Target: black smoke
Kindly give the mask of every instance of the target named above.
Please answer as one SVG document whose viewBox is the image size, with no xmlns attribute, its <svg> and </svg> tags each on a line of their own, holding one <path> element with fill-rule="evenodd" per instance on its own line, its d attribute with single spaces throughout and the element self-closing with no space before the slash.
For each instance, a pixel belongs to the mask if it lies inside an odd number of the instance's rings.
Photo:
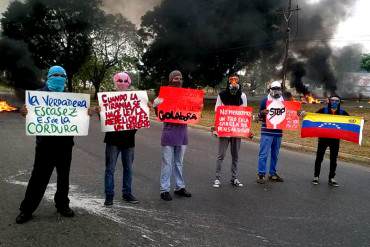
<svg viewBox="0 0 370 247">
<path fill-rule="evenodd" d="M 0 71 L 5 71 L 7 76 L 8 81 L 16 88 L 25 89 L 35 89 L 39 88 L 43 85 L 40 80 L 40 72 L 34 64 L 33 60 L 27 46 L 24 42 L 10 39 L 6 38 L 2 38 L 0 41 Z"/>
<path fill-rule="evenodd" d="M 291 80 L 296 81 L 293 83 L 300 92 L 303 84 L 303 80 L 307 80 L 312 85 L 322 85 L 326 93 L 331 94 L 336 93 L 338 86 L 338 74 L 345 66 L 339 67 L 338 56 L 335 56 L 330 44 L 339 23 L 349 17 L 352 9 L 357 0 L 339 0 L 335 1 L 329 0 L 322 0 L 315 4 L 309 4 L 304 1 L 299 1 L 300 10 L 298 19 L 293 19 L 292 26 L 291 57 L 296 57 L 291 59 L 290 64 Z M 305 71 L 304 76 L 298 79 L 296 76 L 301 74 L 302 70 Z M 351 56 L 353 50 L 348 49 L 346 55 Z"/>
<path fill-rule="evenodd" d="M 150 77 L 151 81 L 160 81 L 165 80 L 168 73 L 177 68 L 181 69 L 184 75 L 185 84 L 191 86 L 214 86 L 220 83 L 227 73 L 234 73 L 253 63 L 263 56 L 275 58 L 274 54 L 280 49 L 278 43 L 282 41 L 279 29 L 282 18 L 278 17 L 278 9 L 283 6 L 285 1 L 281 0 L 232 0 L 164 0 L 161 4 L 145 15 L 142 20 L 141 29 L 142 39 L 150 44 L 142 58 L 144 75 Z"/>
<path fill-rule="evenodd" d="M 299 62 L 292 60 L 294 59 L 289 59 L 288 62 L 288 71 L 291 71 L 291 75 L 290 86 L 295 88 L 298 93 L 302 93 L 304 95 L 308 94 L 309 92 L 308 88 L 305 86 L 302 79 L 306 74 L 307 73 L 305 67 L 306 67 L 304 62 Z"/>
</svg>

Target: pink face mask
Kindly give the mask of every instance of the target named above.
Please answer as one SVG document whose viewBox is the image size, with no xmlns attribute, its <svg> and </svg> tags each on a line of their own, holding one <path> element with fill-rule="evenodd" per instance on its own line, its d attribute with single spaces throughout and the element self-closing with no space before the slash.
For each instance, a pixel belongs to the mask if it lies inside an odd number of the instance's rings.
<svg viewBox="0 0 370 247">
<path fill-rule="evenodd" d="M 113 78 L 115 85 L 116 89 L 120 90 L 121 91 L 127 90 L 130 87 L 131 83 L 131 79 L 128 74 L 124 72 L 120 72 L 120 73 L 115 74 Z"/>
</svg>

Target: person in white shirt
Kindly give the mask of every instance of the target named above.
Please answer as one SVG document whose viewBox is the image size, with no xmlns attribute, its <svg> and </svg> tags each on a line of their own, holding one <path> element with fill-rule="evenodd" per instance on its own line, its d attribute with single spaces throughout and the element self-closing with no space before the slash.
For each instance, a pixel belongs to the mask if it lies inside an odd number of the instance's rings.
<svg viewBox="0 0 370 247">
<path fill-rule="evenodd" d="M 221 173 L 222 163 L 225 157 L 227 149 L 230 143 L 230 150 L 232 158 L 231 173 L 231 185 L 238 187 L 242 187 L 243 185 L 237 177 L 238 175 L 238 156 L 241 142 L 241 138 L 237 137 L 219 137 L 218 153 L 216 165 L 216 178 L 212 187 L 219 188 L 221 184 Z M 241 87 L 239 83 L 239 79 L 238 75 L 231 75 L 228 79 L 228 84 L 225 90 L 219 93 L 216 103 L 215 108 L 215 112 L 218 106 L 226 105 L 243 106 L 247 106 L 247 99 L 246 94 L 242 92 Z"/>
</svg>

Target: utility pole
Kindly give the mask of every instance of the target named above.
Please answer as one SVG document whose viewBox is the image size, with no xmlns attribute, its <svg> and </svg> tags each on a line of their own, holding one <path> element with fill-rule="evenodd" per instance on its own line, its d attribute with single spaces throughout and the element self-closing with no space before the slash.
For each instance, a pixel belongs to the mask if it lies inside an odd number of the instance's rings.
<svg viewBox="0 0 370 247">
<path fill-rule="evenodd" d="M 292 0 L 289 0 L 288 6 L 287 10 L 283 9 L 282 12 L 286 26 L 286 31 L 285 48 L 285 52 L 283 64 L 282 84 L 282 86 L 283 90 L 284 90 L 286 86 L 285 85 L 287 77 L 287 66 L 289 50 L 290 40 L 290 34 L 291 30 L 290 26 L 291 22 L 291 18 L 295 12 L 300 10 L 298 6 L 298 4 L 293 10 L 291 4 L 292 4 Z"/>
</svg>

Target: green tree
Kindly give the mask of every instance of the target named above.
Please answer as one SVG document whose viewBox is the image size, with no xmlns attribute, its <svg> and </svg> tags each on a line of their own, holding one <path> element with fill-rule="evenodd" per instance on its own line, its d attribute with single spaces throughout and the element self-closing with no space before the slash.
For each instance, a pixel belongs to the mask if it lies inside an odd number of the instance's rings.
<svg viewBox="0 0 370 247">
<path fill-rule="evenodd" d="M 367 71 L 368 72 L 370 72 L 370 53 L 368 54 L 363 54 L 362 57 L 361 64 L 361 68 Z"/>
<path fill-rule="evenodd" d="M 72 78 L 80 68 L 90 54 L 91 42 L 89 36 L 97 21 L 102 21 L 103 13 L 100 9 L 101 0 L 86 0 L 82 1 L 66 0 L 27 0 L 23 2 L 15 1 L 10 4 L 1 21 L 3 31 L 3 35 L 12 39 L 23 41 L 27 44 L 28 48 L 37 67 L 41 69 L 46 69 L 50 66 L 57 64 L 62 65 L 67 70 L 68 78 L 68 90 L 72 92 Z"/>
<path fill-rule="evenodd" d="M 95 98 L 100 89 L 100 86 L 106 77 L 107 73 L 114 68 L 122 70 L 132 70 L 136 65 L 141 52 L 139 39 L 134 25 L 121 15 L 107 15 L 103 22 L 90 35 L 90 39 L 93 41 L 90 58 L 85 65 L 86 78 L 91 81 L 95 89 Z"/>
</svg>

